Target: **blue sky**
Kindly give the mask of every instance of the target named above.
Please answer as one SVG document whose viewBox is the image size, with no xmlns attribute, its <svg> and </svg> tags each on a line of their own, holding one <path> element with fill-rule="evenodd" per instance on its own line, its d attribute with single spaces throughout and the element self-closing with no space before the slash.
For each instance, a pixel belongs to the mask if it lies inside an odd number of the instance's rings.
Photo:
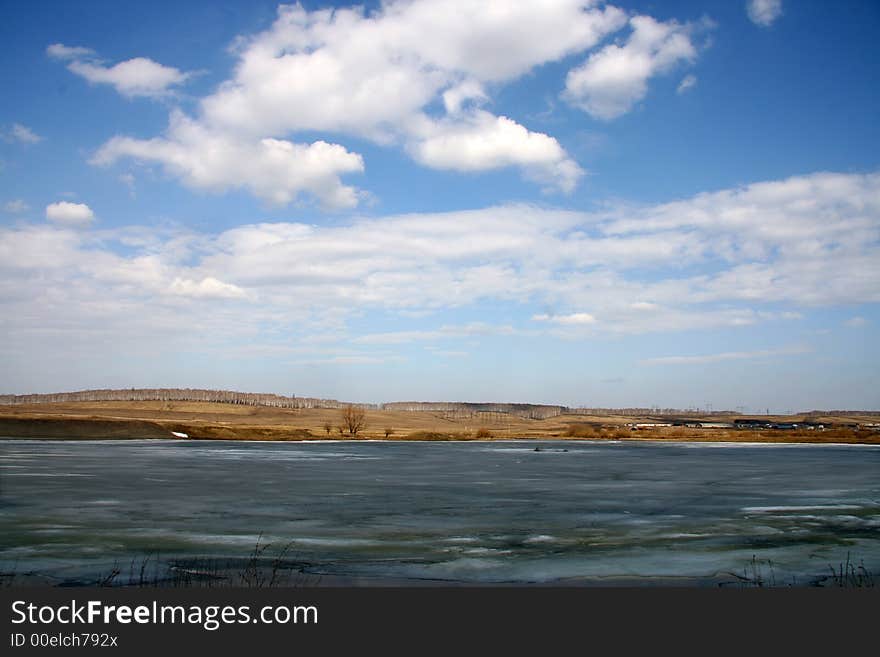
<svg viewBox="0 0 880 657">
<path fill-rule="evenodd" d="M 542 402 L 604 407 L 643 406 L 789 410 L 880 407 L 880 126 L 880 49 L 875 45 L 880 9 L 874 2 L 651 2 L 418 0 L 361 5 L 315 2 L 284 6 L 266 2 L 48 2 L 4 3 L 0 151 L 0 392 L 23 393 L 105 387 L 212 387 L 368 401 L 415 399 Z"/>
</svg>

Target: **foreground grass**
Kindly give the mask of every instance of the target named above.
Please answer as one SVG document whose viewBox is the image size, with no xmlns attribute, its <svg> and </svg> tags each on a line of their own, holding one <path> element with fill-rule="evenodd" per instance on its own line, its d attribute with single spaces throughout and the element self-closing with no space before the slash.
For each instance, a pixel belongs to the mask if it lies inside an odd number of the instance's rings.
<svg viewBox="0 0 880 657">
<path fill-rule="evenodd" d="M 126 564 L 116 563 L 108 570 L 90 578 L 73 578 L 55 582 L 45 579 L 41 582 L 51 586 L 78 587 L 190 588 L 261 588 L 315 586 L 320 584 L 322 576 L 309 574 L 303 571 L 309 565 L 294 558 L 290 553 L 292 544 L 278 546 L 263 542 L 261 537 L 249 555 L 242 557 L 214 557 L 200 556 L 188 557 L 162 556 L 158 552 L 132 559 Z M 19 571 L 17 567 L 8 572 L 0 572 L 0 585 L 6 587 L 27 586 L 35 584 L 34 574 Z"/>
<path fill-rule="evenodd" d="M 288 588 L 342 585 L 349 586 L 365 585 L 355 578 L 335 577 L 329 581 L 320 575 L 306 572 L 310 564 L 293 558 L 290 553 L 292 542 L 279 547 L 260 539 L 247 557 L 171 557 L 164 559 L 157 553 L 133 559 L 123 568 L 117 563 L 109 570 L 93 578 L 52 583 L 43 580 L 42 585 L 72 587 L 194 588 Z M 729 571 L 720 576 L 683 578 L 695 586 L 707 586 L 707 581 L 718 588 L 760 588 L 811 587 L 852 589 L 875 588 L 875 575 L 860 560 L 857 564 L 849 553 L 836 565 L 828 564 L 828 574 L 784 578 L 778 575 L 771 559 L 758 559 L 756 555 L 738 571 Z M 0 572 L 0 587 L 34 586 L 34 580 L 26 574 L 13 572 Z M 405 580 L 378 577 L 370 585 L 399 585 L 424 583 L 424 580 Z M 613 585 L 614 575 L 598 578 L 603 586 Z M 644 577 L 642 583 L 652 585 L 663 578 Z M 434 581 L 441 585 L 460 585 L 468 582 L 450 581 Z M 681 579 L 668 581 L 669 586 L 681 586 Z M 575 580 L 569 578 L 562 584 L 571 586 Z M 632 587 L 635 580 L 621 576 Z M 509 582 L 515 586 L 529 586 L 527 583 Z"/>
</svg>

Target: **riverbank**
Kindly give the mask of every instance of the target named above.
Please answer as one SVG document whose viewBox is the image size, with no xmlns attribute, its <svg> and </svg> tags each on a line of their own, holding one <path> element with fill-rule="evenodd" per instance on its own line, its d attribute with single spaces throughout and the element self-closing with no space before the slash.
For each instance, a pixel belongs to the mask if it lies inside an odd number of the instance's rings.
<svg viewBox="0 0 880 657">
<path fill-rule="evenodd" d="M 171 588 L 405 588 L 466 587 L 573 588 L 590 587 L 613 588 L 771 588 L 794 587 L 874 588 L 875 575 L 846 555 L 846 563 L 828 564 L 829 572 L 789 577 L 777 576 L 773 562 L 753 557 L 736 572 L 732 570 L 700 575 L 639 575 L 629 574 L 580 576 L 514 581 L 370 575 L 327 573 L 318 565 L 284 558 L 291 545 L 271 557 L 271 545 L 258 543 L 249 557 L 230 558 L 204 557 L 163 557 L 153 554 L 132 558 L 126 565 L 119 562 L 89 569 L 73 565 L 68 568 L 58 568 L 54 573 L 0 568 L 0 587 L 33 588 L 56 587 Z"/>
<path fill-rule="evenodd" d="M 343 428 L 339 409 L 285 409 L 198 402 L 74 402 L 70 403 L 23 405 L 0 407 L 0 437 L 66 440 L 138 439 L 249 440 L 289 441 L 318 440 L 344 440 L 451 441 L 529 439 L 578 440 L 666 440 L 680 442 L 720 442 L 880 444 L 880 431 L 856 428 L 852 417 L 812 417 L 811 422 L 823 422 L 823 429 L 748 429 L 666 426 L 655 417 L 614 415 L 591 416 L 565 415 L 542 419 L 529 419 L 501 413 L 445 413 L 441 412 L 370 410 L 366 412 L 366 427 L 353 436 Z M 779 423 L 797 423 L 801 416 L 773 416 L 766 419 Z M 710 420 L 718 423 L 719 417 L 713 416 Z"/>
</svg>

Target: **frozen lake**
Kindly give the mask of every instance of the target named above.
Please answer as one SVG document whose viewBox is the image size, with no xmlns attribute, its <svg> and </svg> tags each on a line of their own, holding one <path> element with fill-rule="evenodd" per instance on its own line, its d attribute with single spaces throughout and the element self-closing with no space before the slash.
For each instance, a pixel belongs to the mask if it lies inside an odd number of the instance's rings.
<svg viewBox="0 0 880 657">
<path fill-rule="evenodd" d="M 548 582 L 573 578 L 682 576 L 702 578 L 751 569 L 754 556 L 777 584 L 808 584 L 850 556 L 876 575 L 880 569 L 880 446 L 761 445 L 690 443 L 533 441 L 417 443 L 401 442 L 52 441 L 2 440 L 0 444 L 0 569 L 21 574 L 36 573 L 58 583 L 80 583 L 117 565 L 127 570 L 131 562 L 157 552 L 163 560 L 202 557 L 224 559 L 247 558 L 259 539 L 271 545 L 265 554 L 289 545 L 287 555 L 309 573 L 350 577 L 391 577 L 474 582 Z"/>
</svg>

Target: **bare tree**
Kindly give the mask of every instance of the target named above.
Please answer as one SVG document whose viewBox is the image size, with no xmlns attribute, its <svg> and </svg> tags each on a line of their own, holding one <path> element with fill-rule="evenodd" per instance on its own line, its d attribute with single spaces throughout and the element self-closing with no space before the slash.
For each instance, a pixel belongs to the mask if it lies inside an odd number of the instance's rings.
<svg viewBox="0 0 880 657">
<path fill-rule="evenodd" d="M 341 410 L 341 417 L 343 425 L 348 431 L 351 436 L 356 437 L 359 431 L 365 428 L 366 424 L 366 414 L 364 410 L 349 404 Z"/>
<path fill-rule="evenodd" d="M 386 440 L 392 435 L 395 433 L 393 428 L 387 426 L 384 430 L 384 435 L 386 439 Z"/>
<path fill-rule="evenodd" d="M 330 421 L 327 421 L 323 424 L 323 428 L 328 436 L 328 438 L 333 428 L 333 427 L 332 423 Z"/>
</svg>

